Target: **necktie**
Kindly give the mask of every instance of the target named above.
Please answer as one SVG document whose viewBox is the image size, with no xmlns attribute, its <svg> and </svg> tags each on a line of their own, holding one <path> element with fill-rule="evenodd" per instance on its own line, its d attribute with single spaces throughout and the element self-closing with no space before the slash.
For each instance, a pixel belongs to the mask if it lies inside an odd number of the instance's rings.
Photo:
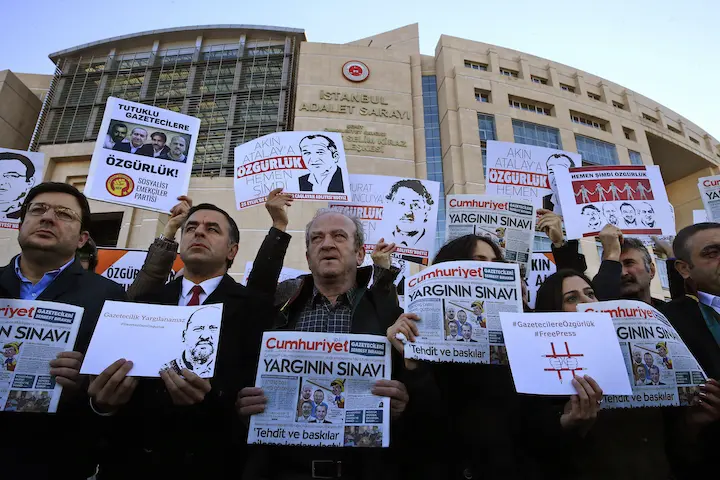
<svg viewBox="0 0 720 480">
<path fill-rule="evenodd" d="M 198 306 L 200 303 L 200 297 L 199 299 L 200 294 L 204 292 L 203 288 L 199 285 L 195 285 L 191 288 L 190 293 L 191 291 L 192 295 L 187 305 L 188 306 Z"/>
</svg>

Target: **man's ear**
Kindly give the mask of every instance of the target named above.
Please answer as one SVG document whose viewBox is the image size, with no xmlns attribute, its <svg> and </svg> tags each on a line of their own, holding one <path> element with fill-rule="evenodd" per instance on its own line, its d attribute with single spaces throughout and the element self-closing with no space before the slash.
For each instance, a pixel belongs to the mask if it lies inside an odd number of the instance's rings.
<svg viewBox="0 0 720 480">
<path fill-rule="evenodd" d="M 655 278 L 656 272 L 656 267 L 654 262 L 651 262 L 650 265 L 650 275 L 651 279 Z"/>
<path fill-rule="evenodd" d="M 78 244 L 76 248 L 77 249 L 82 248 L 87 242 L 90 236 L 88 231 L 81 231 L 78 240 Z"/>
<path fill-rule="evenodd" d="M 363 246 L 359 249 L 358 249 L 356 261 L 358 267 L 360 267 L 364 261 L 366 255 L 366 251 L 364 246 Z"/>
<path fill-rule="evenodd" d="M 675 263 L 675 267 L 678 272 L 683 278 L 687 280 L 689 277 L 690 279 L 691 266 L 686 262 L 682 260 L 678 259 L 676 259 Z"/>
<path fill-rule="evenodd" d="M 229 252 L 227 256 L 227 260 L 234 260 L 235 256 L 237 255 L 239 247 L 240 246 L 236 243 L 231 247 Z"/>
</svg>

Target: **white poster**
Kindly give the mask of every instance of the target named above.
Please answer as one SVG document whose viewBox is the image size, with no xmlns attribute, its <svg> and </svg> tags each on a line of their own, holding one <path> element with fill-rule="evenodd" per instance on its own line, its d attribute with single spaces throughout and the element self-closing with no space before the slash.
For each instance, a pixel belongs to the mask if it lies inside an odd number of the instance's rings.
<svg viewBox="0 0 720 480">
<path fill-rule="evenodd" d="M 350 175 L 350 189 L 351 197 L 347 203 L 330 202 L 329 207 L 360 219 L 364 226 L 366 247 L 370 252 L 382 237 L 386 243 L 395 243 L 397 247 L 396 253 L 406 260 L 427 265 L 434 250 L 435 243 L 440 186 L 439 182 L 411 178 L 374 175 Z"/>
<path fill-rule="evenodd" d="M 531 201 L 484 195 L 448 195 L 446 202 L 446 242 L 465 235 L 472 234 L 490 238 L 502 249 L 505 260 L 528 266 L 532 252 L 535 234 L 536 210 Z"/>
<path fill-rule="evenodd" d="M 632 385 L 632 393 L 613 395 L 600 383 L 605 393 L 603 408 L 618 408 L 683 406 L 694 404 L 698 398 L 698 385 L 705 383 L 706 375 L 679 335 L 662 313 L 644 302 L 627 300 L 620 300 L 577 305 L 578 311 L 591 312 L 602 312 L 611 315 L 623 359 L 624 375 Z"/>
<path fill-rule="evenodd" d="M 419 334 L 415 343 L 406 342 L 404 352 L 406 358 L 438 362 L 507 364 L 507 357 L 499 315 L 501 311 L 522 312 L 522 305 L 519 266 L 515 264 L 467 261 L 441 263 L 427 268 L 407 280 L 405 288 L 405 311 L 418 315 L 421 320 L 417 323 Z"/>
<path fill-rule="evenodd" d="M 42 153 L 8 149 L 0 147 L 0 228 L 13 229 L 19 229 L 21 207 L 30 189 L 43 182 L 44 166 L 44 154 Z"/>
<path fill-rule="evenodd" d="M 279 283 L 283 282 L 283 281 L 296 278 L 300 276 L 310 274 L 309 271 L 302 270 L 286 267 L 282 267 L 278 282 Z M 243 276 L 242 284 L 247 286 L 247 281 L 251 272 L 253 268 L 253 261 L 248 261 L 245 266 L 245 270 Z"/>
<path fill-rule="evenodd" d="M 98 248 L 97 263 L 95 270 L 96 273 L 119 284 L 127 291 L 134 281 L 144 264 L 148 252 L 144 250 L 121 249 L 115 248 Z M 174 280 L 177 274 L 183 267 L 183 263 L 179 255 L 178 255 L 173 263 L 171 270 L 168 276 L 167 282 Z"/>
<path fill-rule="evenodd" d="M 486 184 L 486 194 L 503 196 L 529 200 L 538 208 L 543 208 L 551 210 L 560 215 L 562 214 L 557 196 L 557 182 L 555 174 L 559 170 L 582 165 L 581 156 L 576 153 L 517 143 L 507 142 L 487 141 L 487 165 L 485 178 Z"/>
<path fill-rule="evenodd" d="M 700 178 L 698 181 L 698 186 L 705 209 L 706 221 L 713 222 L 720 222 L 720 175 Z M 695 211 L 693 211 L 693 216 L 695 216 Z"/>
<path fill-rule="evenodd" d="M 404 285 L 405 279 L 410 276 L 410 263 L 397 254 L 393 253 L 391 256 L 391 266 L 398 268 L 399 272 L 394 281 L 395 286 Z M 374 265 L 372 260 L 371 253 L 367 253 L 361 267 Z M 372 277 L 370 285 L 375 281 Z"/>
<path fill-rule="evenodd" d="M 290 445 L 346 447 L 388 447 L 390 440 L 390 398 L 374 396 L 371 391 L 376 380 L 391 379 L 391 346 L 385 337 L 370 335 L 336 334 L 274 331 L 264 333 L 255 387 L 261 387 L 268 400 L 264 413 L 251 416 L 247 443 Z"/>
<path fill-rule="evenodd" d="M 598 235 L 605 225 L 612 224 L 618 227 L 628 236 L 647 235 L 675 235 L 675 227 L 672 212 L 659 167 L 655 166 L 637 166 L 618 165 L 575 168 L 569 170 L 558 170 L 557 175 L 565 226 L 569 240 Z"/>
<path fill-rule="evenodd" d="M 536 252 L 532 254 L 531 266 L 528 272 L 527 280 L 528 286 L 529 300 L 528 305 L 534 310 L 538 291 L 543 282 L 551 275 L 557 271 L 553 253 L 547 252 Z"/>
<path fill-rule="evenodd" d="M 708 216 L 706 210 L 693 210 L 693 222 L 694 224 L 699 223 L 704 223 L 709 221 Z"/>
<path fill-rule="evenodd" d="M 130 376 L 139 377 L 159 377 L 159 370 L 165 368 L 172 369 L 179 373 L 184 367 L 203 378 L 211 378 L 214 373 L 222 318 L 223 304 L 192 306 L 170 306 L 110 301 L 106 301 L 95 329 L 81 369 L 82 374 L 98 375 L 118 359 L 123 358 L 134 363 Z"/>
<path fill-rule="evenodd" d="M 2 362 L 0 366 L 0 411 L 47 413 L 56 412 L 62 389 L 51 375 L 49 362 L 55 359 L 58 353 L 73 350 L 80 323 L 83 315 L 84 308 L 53 302 L 2 299 L 0 303 L 0 346 L 2 346 Z"/>
<path fill-rule="evenodd" d="M 187 194 L 201 119 L 152 106 L 109 97 L 96 143 L 84 192 L 87 197 L 92 199 L 165 213 L 169 213 L 172 207 L 176 205 L 178 196 Z"/>
<path fill-rule="evenodd" d="M 349 197 L 349 184 L 347 164 L 341 134 L 333 132 L 288 131 L 269 134 L 235 147 L 235 176 L 234 183 L 236 203 L 239 210 L 265 202 L 268 193 L 277 188 L 283 188 L 285 193 L 291 193 L 296 200 L 347 201 Z"/>
<path fill-rule="evenodd" d="M 577 393 L 571 382 L 574 377 L 588 375 L 594 379 L 606 394 L 626 395 L 631 393 L 631 387 L 627 377 L 622 353 L 618 344 L 610 316 L 606 313 L 572 313 L 564 312 L 542 313 L 521 313 L 501 312 L 500 316 L 515 387 L 518 393 L 550 395 L 572 395 Z"/>
</svg>

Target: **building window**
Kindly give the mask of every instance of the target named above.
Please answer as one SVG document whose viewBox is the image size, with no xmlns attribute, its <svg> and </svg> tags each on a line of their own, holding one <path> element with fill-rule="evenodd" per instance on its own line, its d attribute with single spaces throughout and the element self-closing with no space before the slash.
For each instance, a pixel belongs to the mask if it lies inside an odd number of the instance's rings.
<svg viewBox="0 0 720 480">
<path fill-rule="evenodd" d="M 616 101 L 612 101 L 613 106 L 618 109 L 623 110 L 625 110 L 625 105 L 621 103 Z"/>
<path fill-rule="evenodd" d="M 577 112 L 571 111 L 570 113 L 572 121 L 575 123 L 602 130 L 603 131 L 607 131 L 607 121 L 601 119 L 588 116 L 581 114 Z"/>
<path fill-rule="evenodd" d="M 616 146 L 613 144 L 577 134 L 575 136 L 578 153 L 582 155 L 583 164 L 598 165 L 615 165 L 619 164 Z"/>
<path fill-rule="evenodd" d="M 689 137 L 690 141 L 694 143 L 695 144 L 699 145 L 700 144 L 699 140 L 693 137 Z"/>
<path fill-rule="evenodd" d="M 464 63 L 465 68 L 469 68 L 482 71 L 487 71 L 488 69 L 488 65 L 486 64 L 465 60 Z"/>
<path fill-rule="evenodd" d="M 636 141 L 636 137 L 635 132 L 634 130 L 627 127 L 623 127 L 623 131 L 625 138 L 632 141 Z"/>
<path fill-rule="evenodd" d="M 587 92 L 587 96 L 591 99 L 598 101 L 601 101 L 602 99 L 601 95 L 596 94 L 591 92 Z"/>
<path fill-rule="evenodd" d="M 427 179 L 440 182 L 440 198 L 438 202 L 438 216 L 436 234 L 436 251 L 441 246 L 444 241 L 445 235 L 445 196 L 443 179 L 442 158 L 442 151 L 440 139 L 440 128 L 438 108 L 437 85 L 437 80 L 435 75 L 423 75 L 422 80 L 424 118 L 426 151 L 427 173 Z"/>
<path fill-rule="evenodd" d="M 551 116 L 551 112 L 552 106 L 549 106 L 518 97 L 509 96 L 509 103 L 510 107 L 532 112 L 535 113 L 548 116 Z"/>
<path fill-rule="evenodd" d="M 514 119 L 512 120 L 514 135 L 514 139 L 515 143 L 519 143 L 557 149 L 562 149 L 562 145 L 559 130 L 555 128 Z"/>
<path fill-rule="evenodd" d="M 658 119 L 655 118 L 645 113 L 642 113 L 642 118 L 646 120 L 656 124 L 658 123 Z"/>
<path fill-rule="evenodd" d="M 632 150 L 628 150 L 630 161 L 632 165 L 643 165 L 643 161 L 640 153 Z"/>
<path fill-rule="evenodd" d="M 484 173 L 486 170 L 487 146 L 487 140 L 496 140 L 494 116 L 478 113 L 478 121 L 482 160 Z"/>
<path fill-rule="evenodd" d="M 573 93 L 575 93 L 575 88 L 576 87 L 565 84 L 563 84 L 561 82 L 560 87 L 561 89 L 568 92 Z"/>
<path fill-rule="evenodd" d="M 667 126 L 668 130 L 669 130 L 674 133 L 680 135 L 682 135 L 682 131 L 679 129 L 669 124 Z"/>
<path fill-rule="evenodd" d="M 475 89 L 475 97 L 477 101 L 484 103 L 491 103 L 491 95 L 490 91 L 478 89 Z"/>
<path fill-rule="evenodd" d="M 531 79 L 533 83 L 539 84 L 546 85 L 548 84 L 548 80 L 545 78 L 544 78 L 537 76 L 531 75 Z"/>
<path fill-rule="evenodd" d="M 517 79 L 518 77 L 519 79 L 519 72 L 517 71 L 504 68 L 500 68 L 499 70 L 501 75 Z"/>
</svg>

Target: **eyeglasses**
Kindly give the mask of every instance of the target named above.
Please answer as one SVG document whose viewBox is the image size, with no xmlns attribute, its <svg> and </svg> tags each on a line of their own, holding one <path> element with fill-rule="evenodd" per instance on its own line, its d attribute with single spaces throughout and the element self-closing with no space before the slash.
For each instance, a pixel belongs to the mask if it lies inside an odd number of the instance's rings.
<svg viewBox="0 0 720 480">
<path fill-rule="evenodd" d="M 69 208 L 61 206 L 45 204 L 46 203 L 31 203 L 27 209 L 28 215 L 39 217 L 44 215 L 49 210 L 53 210 L 54 216 L 59 220 L 65 222 L 81 221 L 80 217 L 76 212 Z"/>
</svg>

